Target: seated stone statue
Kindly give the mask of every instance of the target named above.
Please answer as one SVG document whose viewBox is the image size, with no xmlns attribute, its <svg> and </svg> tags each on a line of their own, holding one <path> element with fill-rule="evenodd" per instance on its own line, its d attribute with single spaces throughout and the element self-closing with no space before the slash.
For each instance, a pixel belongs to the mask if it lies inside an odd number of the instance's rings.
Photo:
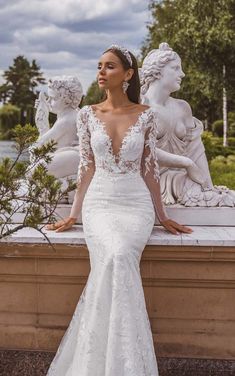
<svg viewBox="0 0 235 376">
<path fill-rule="evenodd" d="M 76 120 L 80 102 L 83 94 L 81 83 L 76 76 L 62 76 L 49 79 L 48 84 L 48 98 L 41 92 L 38 100 L 36 100 L 35 106 L 37 109 L 35 119 L 36 124 L 39 131 L 39 137 L 32 147 L 41 146 L 52 140 L 57 141 L 56 150 L 51 161 L 47 166 L 49 174 L 50 173 L 62 181 L 63 184 L 66 184 L 66 178 L 76 179 L 79 162 L 78 139 L 76 125 Z M 49 129 L 49 120 L 48 122 L 49 111 L 57 115 L 57 119 L 52 127 Z M 72 202 L 73 194 L 70 194 L 69 198 L 69 202 Z"/>
<path fill-rule="evenodd" d="M 156 109 L 159 119 L 157 144 L 160 149 L 174 154 L 188 157 L 193 160 L 200 169 L 206 182 L 204 189 L 197 182 L 193 181 L 183 168 L 174 168 L 160 165 L 161 183 L 161 189 L 163 200 L 165 204 L 172 204 L 179 203 L 186 206 L 235 206 L 235 192 L 230 190 L 226 187 L 220 187 L 214 186 L 211 179 L 204 147 L 201 139 L 201 135 L 203 131 L 203 125 L 201 121 L 193 117 L 190 105 L 185 101 L 180 99 L 176 99 L 170 96 L 170 94 L 180 89 L 181 80 L 185 76 L 181 66 L 181 60 L 178 54 L 171 49 L 167 43 L 161 43 L 158 49 L 152 50 L 145 58 L 141 69 L 140 70 L 142 103 L 147 104 Z"/>
</svg>

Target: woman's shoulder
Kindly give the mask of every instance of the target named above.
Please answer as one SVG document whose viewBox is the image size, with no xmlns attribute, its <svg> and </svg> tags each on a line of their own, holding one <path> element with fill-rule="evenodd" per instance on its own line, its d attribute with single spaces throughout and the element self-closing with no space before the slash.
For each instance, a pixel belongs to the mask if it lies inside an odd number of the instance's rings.
<svg viewBox="0 0 235 376">
<path fill-rule="evenodd" d="M 86 112 L 90 107 L 90 105 L 84 105 L 80 110 L 79 108 L 79 113 Z"/>
<path fill-rule="evenodd" d="M 141 104 L 133 104 L 133 105 L 132 109 L 130 106 L 130 111 L 134 113 L 135 111 L 138 115 L 138 113 L 141 113 L 146 111 L 151 108 L 147 105 Z"/>
<path fill-rule="evenodd" d="M 138 109 L 141 111 L 146 111 L 146 110 L 150 109 L 150 106 L 142 104 L 138 104 Z"/>
<path fill-rule="evenodd" d="M 141 114 L 146 115 L 149 120 L 153 120 L 151 119 L 156 118 L 157 114 L 157 109 L 149 106 L 147 105 L 141 105 L 140 109 L 140 113 L 143 113 Z"/>
<path fill-rule="evenodd" d="M 77 117 L 77 127 L 82 126 L 84 127 L 84 125 L 88 126 L 89 115 L 91 110 L 90 105 L 86 105 L 84 106 L 78 110 Z"/>
<path fill-rule="evenodd" d="M 90 109 L 91 111 L 91 107 L 90 105 L 86 105 L 84 106 L 80 109 L 78 111 L 78 118 L 82 117 L 88 113 L 89 113 Z"/>
<path fill-rule="evenodd" d="M 149 106 L 141 104 L 136 104 L 132 107 L 131 107 L 125 111 L 128 111 L 130 114 L 135 115 L 138 117 L 141 117 L 141 119 L 145 117 L 144 115 L 147 115 L 150 111 L 151 113 L 151 108 Z"/>
<path fill-rule="evenodd" d="M 102 107 L 101 103 L 95 103 L 97 104 L 93 104 L 89 106 L 93 111 L 95 111 L 101 109 Z"/>
</svg>

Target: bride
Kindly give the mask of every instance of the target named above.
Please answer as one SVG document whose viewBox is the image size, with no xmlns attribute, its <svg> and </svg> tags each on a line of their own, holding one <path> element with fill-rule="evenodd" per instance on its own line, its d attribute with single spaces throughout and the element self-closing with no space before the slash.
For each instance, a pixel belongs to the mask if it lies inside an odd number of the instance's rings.
<svg viewBox="0 0 235 376">
<path fill-rule="evenodd" d="M 175 222 L 167 217 L 161 200 L 158 161 L 178 166 L 187 162 L 187 172 L 194 179 L 203 184 L 198 170 L 190 159 L 160 151 L 156 148 L 157 116 L 149 107 L 139 104 L 140 85 L 136 60 L 132 53 L 120 46 L 113 45 L 104 52 L 99 61 L 97 78 L 99 85 L 106 93 L 106 99 L 100 104 L 85 107 L 79 112 L 77 124 L 79 141 L 80 159 L 77 190 L 69 217 L 54 224 L 48 225 L 47 229 L 59 232 L 68 229 L 75 223 L 78 216 L 82 213 L 84 233 L 89 252 L 91 268 L 87 283 L 80 298 L 68 328 L 46 375 L 51 376 L 158 376 L 158 370 L 150 324 L 146 307 L 139 266 L 142 253 L 152 231 L 156 214 L 164 227 L 172 233 L 192 233 L 191 229 Z"/>
</svg>

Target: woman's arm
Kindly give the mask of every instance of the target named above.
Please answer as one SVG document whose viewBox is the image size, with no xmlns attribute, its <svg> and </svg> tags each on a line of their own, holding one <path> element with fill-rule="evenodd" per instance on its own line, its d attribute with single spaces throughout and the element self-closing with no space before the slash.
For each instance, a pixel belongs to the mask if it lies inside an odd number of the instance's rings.
<svg viewBox="0 0 235 376">
<path fill-rule="evenodd" d="M 83 200 L 89 185 L 93 177 L 95 170 L 95 164 L 93 152 L 91 148 L 90 139 L 90 133 L 88 129 L 88 121 L 87 117 L 82 121 L 86 121 L 84 122 L 78 121 L 78 125 L 79 151 L 80 160 L 79 165 L 77 183 L 77 188 L 74 199 L 70 214 L 70 218 L 78 219 L 77 218 L 81 212 Z M 81 116 L 78 116 L 80 120 Z"/>
<path fill-rule="evenodd" d="M 156 214 L 160 222 L 162 222 L 168 219 L 163 202 L 162 201 L 160 187 L 160 182 L 159 171 L 158 158 L 156 153 L 156 149 L 153 144 L 154 140 L 151 138 L 154 137 L 152 130 L 148 129 L 145 136 L 145 141 L 143 154 L 142 159 L 142 175 L 145 182 L 148 187 L 151 194 Z"/>
<path fill-rule="evenodd" d="M 55 230 L 60 232 L 70 228 L 76 221 L 81 212 L 83 201 L 86 193 L 95 171 L 95 164 L 93 152 L 91 148 L 90 139 L 90 133 L 88 127 L 88 118 L 85 109 L 80 111 L 78 115 L 77 124 L 79 144 L 79 152 L 80 160 L 78 170 L 77 187 L 69 217 L 52 225 L 48 225 L 46 229 Z"/>
</svg>

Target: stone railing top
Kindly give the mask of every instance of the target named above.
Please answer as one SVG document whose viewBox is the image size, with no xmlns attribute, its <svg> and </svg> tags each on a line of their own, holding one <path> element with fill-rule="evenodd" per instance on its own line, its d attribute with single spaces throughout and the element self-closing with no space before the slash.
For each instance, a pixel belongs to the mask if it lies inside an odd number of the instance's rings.
<svg viewBox="0 0 235 376">
<path fill-rule="evenodd" d="M 193 233 L 187 234 L 174 235 L 167 232 L 160 226 L 155 226 L 148 242 L 147 245 L 192 246 L 231 246 L 235 247 L 235 227 L 201 226 L 191 226 Z M 46 233 L 51 242 L 55 244 L 62 244 L 79 245 L 86 244 L 82 227 L 81 225 L 77 225 L 68 231 L 57 233 L 53 231 L 47 231 Z M 20 230 L 9 237 L 1 240 L 0 242 L 17 243 L 45 244 L 47 241 L 40 232 L 30 228 L 27 228 Z"/>
</svg>

